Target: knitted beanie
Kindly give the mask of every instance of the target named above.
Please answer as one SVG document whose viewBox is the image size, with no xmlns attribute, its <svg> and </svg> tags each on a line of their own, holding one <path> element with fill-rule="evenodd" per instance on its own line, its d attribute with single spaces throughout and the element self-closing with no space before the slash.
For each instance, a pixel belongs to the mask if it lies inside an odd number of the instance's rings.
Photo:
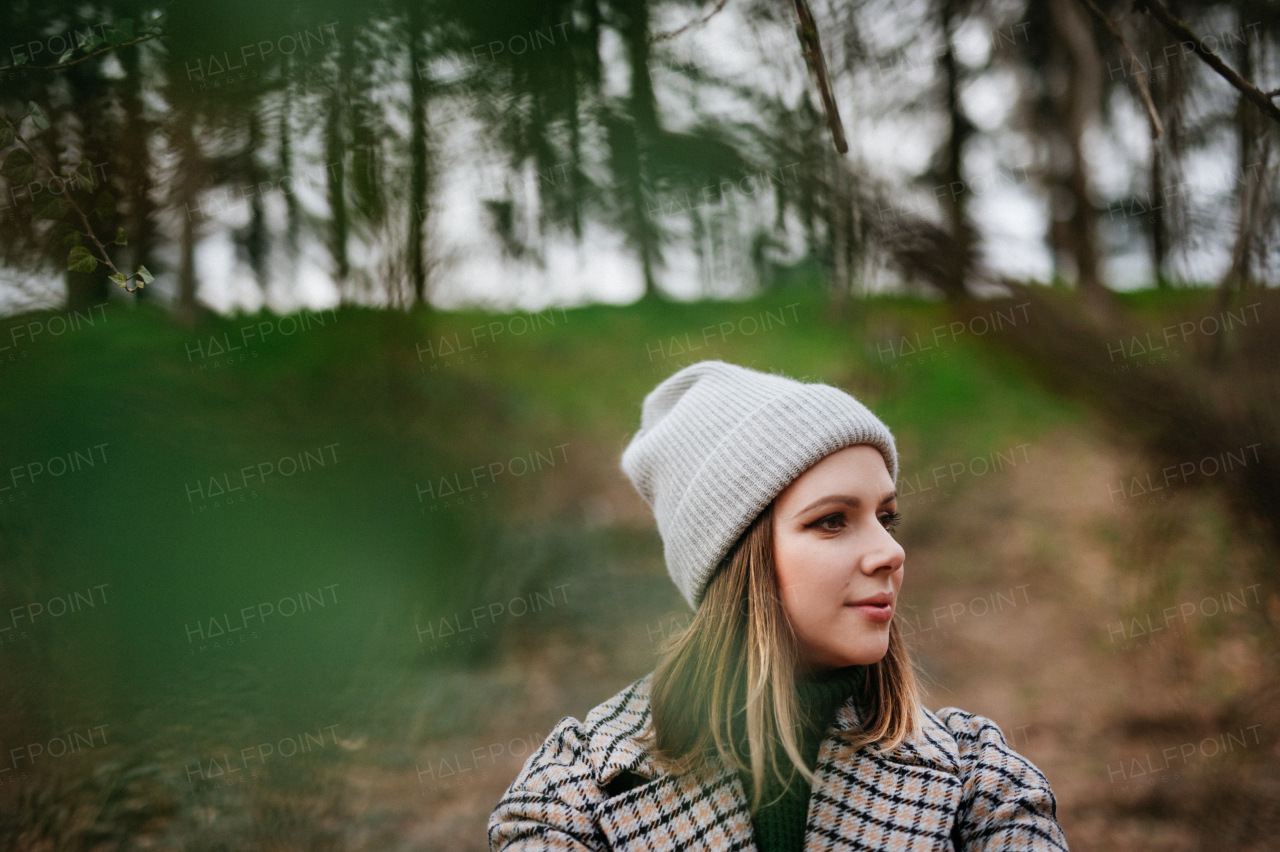
<svg viewBox="0 0 1280 852">
<path fill-rule="evenodd" d="M 641 426 L 622 455 L 621 467 L 654 513 L 663 542 L 667 570 L 686 601 L 696 611 L 715 569 L 760 512 L 800 474 L 833 451 L 855 444 L 871 444 L 882 452 L 891 480 L 897 481 L 897 455 L 893 436 L 883 422 L 850 394 L 826 384 L 808 383 L 715 360 L 707 360 L 690 365 L 662 381 L 643 401 Z"/>
</svg>

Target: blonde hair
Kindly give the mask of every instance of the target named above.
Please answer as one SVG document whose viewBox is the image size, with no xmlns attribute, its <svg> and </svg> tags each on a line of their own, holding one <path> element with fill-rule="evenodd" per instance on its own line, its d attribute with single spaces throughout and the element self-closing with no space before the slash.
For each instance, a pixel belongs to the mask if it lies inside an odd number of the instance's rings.
<svg viewBox="0 0 1280 852">
<path fill-rule="evenodd" d="M 662 769 L 671 774 L 710 770 L 713 754 L 737 772 L 749 772 L 752 781 L 751 814 L 758 812 L 768 770 L 788 787 L 797 770 L 812 786 L 815 776 L 800 754 L 796 727 L 803 722 L 795 691 L 799 643 L 782 606 L 774 562 L 773 507 L 771 503 L 753 522 L 715 572 L 689 628 L 663 642 L 650 685 L 650 722 L 638 739 Z M 871 743 L 882 751 L 891 751 L 920 728 L 919 693 L 910 658 L 895 621 L 891 623 L 887 655 L 867 668 L 858 695 L 861 725 L 835 735 L 847 755 Z M 780 749 L 791 762 L 790 774 L 784 779 L 778 765 Z"/>
</svg>

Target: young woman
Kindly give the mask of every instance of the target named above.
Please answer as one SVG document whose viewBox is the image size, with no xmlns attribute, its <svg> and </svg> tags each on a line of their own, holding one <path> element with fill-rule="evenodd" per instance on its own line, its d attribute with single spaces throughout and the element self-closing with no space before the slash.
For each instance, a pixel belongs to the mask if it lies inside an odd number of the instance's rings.
<svg viewBox="0 0 1280 852">
<path fill-rule="evenodd" d="M 641 427 L 622 456 L 622 467 L 655 513 L 670 576 L 696 614 L 687 630 L 664 643 L 656 669 L 578 719 L 565 717 L 527 761 L 488 820 L 491 850 L 804 850 L 1066 850 L 1053 794 L 1044 775 L 1010 748 L 994 722 L 950 707 L 932 714 L 920 706 L 911 663 L 893 617 L 904 574 L 904 550 L 891 533 L 896 523 L 897 452 L 891 432 L 873 413 L 842 390 L 708 360 L 687 367 L 662 382 L 644 401 Z"/>
</svg>

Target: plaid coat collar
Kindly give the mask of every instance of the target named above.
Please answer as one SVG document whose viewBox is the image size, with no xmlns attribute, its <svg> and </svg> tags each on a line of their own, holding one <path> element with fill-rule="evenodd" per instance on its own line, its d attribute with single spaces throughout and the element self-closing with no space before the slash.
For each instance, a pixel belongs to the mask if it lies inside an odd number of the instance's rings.
<svg viewBox="0 0 1280 852">
<path fill-rule="evenodd" d="M 649 719 L 648 687 L 652 677 L 651 673 L 592 710 L 583 721 L 588 740 L 587 753 L 600 785 L 605 785 L 625 769 L 652 780 L 663 775 L 649 754 L 635 739 L 643 730 Z M 932 713 L 925 711 L 925 726 L 921 736 L 907 741 L 896 751 L 884 756 L 897 761 L 930 768 L 952 774 L 959 773 L 957 749 L 946 729 Z M 856 706 L 852 696 L 838 710 L 827 734 L 854 729 L 858 724 Z M 829 743 L 824 740 L 818 762 L 820 768 Z"/>
<path fill-rule="evenodd" d="M 957 743 L 937 716 L 925 710 L 923 731 L 892 752 L 882 755 L 859 751 L 855 756 L 838 759 L 833 732 L 853 729 L 858 723 L 853 697 L 840 707 L 820 747 L 806 825 L 804 852 L 826 852 L 833 849 L 953 850 L 953 832 L 963 788 Z M 649 721 L 648 687 L 652 672 L 591 711 L 583 722 L 587 758 L 601 787 L 627 769 L 649 782 L 602 802 L 595 816 L 613 851 L 632 852 L 696 847 L 720 850 L 753 850 L 755 845 L 747 798 L 741 781 L 731 769 L 720 764 L 716 770 L 671 777 L 657 768 L 649 753 L 634 740 Z"/>
</svg>

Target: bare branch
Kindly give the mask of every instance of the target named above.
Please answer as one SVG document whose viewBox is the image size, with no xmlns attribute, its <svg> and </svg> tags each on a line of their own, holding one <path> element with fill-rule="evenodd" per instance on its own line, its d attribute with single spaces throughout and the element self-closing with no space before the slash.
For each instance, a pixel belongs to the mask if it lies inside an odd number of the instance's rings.
<svg viewBox="0 0 1280 852">
<path fill-rule="evenodd" d="M 61 194 L 70 206 L 79 216 L 85 228 L 83 232 L 78 232 L 90 238 L 98 249 L 101 255 L 101 260 L 116 274 L 122 274 L 112 261 L 104 245 L 97 237 L 85 214 L 66 188 L 66 183 L 64 180 Z M 22 135 L 19 131 L 15 123 L 5 117 L 5 123 L 9 125 L 15 137 L 32 157 L 32 160 L 52 178 L 59 178 L 60 176 Z"/>
<path fill-rule="evenodd" d="M 1152 139 L 1158 139 L 1163 133 L 1163 127 L 1149 90 L 1146 78 L 1142 73 L 1138 73 L 1133 76 L 1146 112 L 1150 126 Z M 1118 26 L 1100 10 L 1092 0 L 1081 0 L 1082 4 L 1105 26 L 1112 36 L 1120 45 L 1128 56 L 1133 67 L 1141 67 L 1140 63 Z"/>
<path fill-rule="evenodd" d="M 817 83 L 834 145 L 838 153 L 845 154 L 848 150 L 848 145 L 839 115 L 837 106 L 829 84 L 825 61 L 817 28 L 807 0 L 794 0 L 794 7 L 798 18 L 797 32 L 806 62 Z"/>
<path fill-rule="evenodd" d="M 667 40 L 680 35 L 689 30 L 706 23 L 727 5 L 728 0 L 720 0 L 714 9 L 702 18 L 693 21 L 680 27 L 676 30 L 654 35 L 648 40 L 652 43 Z"/>
<path fill-rule="evenodd" d="M 1280 124 L 1280 108 L 1271 102 L 1270 97 L 1244 79 L 1213 52 L 1204 47 L 1202 41 L 1187 25 L 1177 18 L 1158 0 L 1135 0 L 1135 7 L 1148 10 L 1174 35 L 1186 43 L 1190 43 L 1194 51 L 1208 65 L 1252 102 L 1266 115 Z"/>
<path fill-rule="evenodd" d="M 133 45 L 157 38 L 160 34 L 154 33 L 133 40 L 116 45 L 107 45 L 94 52 L 68 62 L 50 66 L 17 66 L 23 70 L 58 70 L 72 66 L 112 50 Z"/>
</svg>

